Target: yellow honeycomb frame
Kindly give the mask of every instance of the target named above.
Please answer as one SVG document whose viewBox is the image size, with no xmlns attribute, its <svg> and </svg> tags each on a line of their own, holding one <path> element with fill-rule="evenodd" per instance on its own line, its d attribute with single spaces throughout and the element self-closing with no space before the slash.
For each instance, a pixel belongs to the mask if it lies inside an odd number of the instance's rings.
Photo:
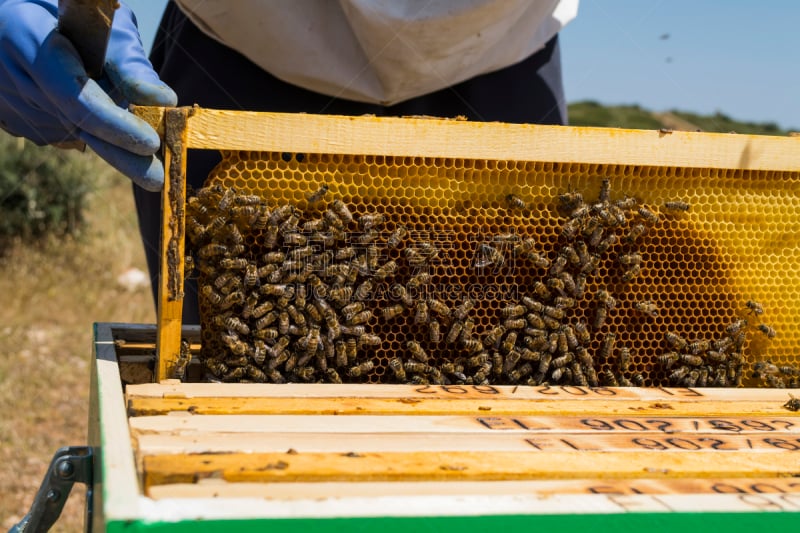
<svg viewBox="0 0 800 533">
<path fill-rule="evenodd" d="M 162 257 L 158 307 L 157 380 L 166 379 L 179 356 L 181 323 L 185 235 L 185 165 L 188 149 L 215 149 L 224 152 L 222 177 L 246 191 L 279 191 L 280 200 L 302 205 L 324 180 L 333 193 L 353 200 L 369 198 L 377 206 L 381 196 L 407 198 L 408 209 L 451 213 L 467 203 L 481 206 L 487 213 L 478 225 L 488 223 L 494 233 L 516 227 L 517 221 L 498 212 L 505 196 L 515 194 L 542 212 L 555 205 L 558 194 L 579 190 L 588 200 L 597 196 L 603 178 L 610 178 L 614 196 L 632 195 L 656 207 L 670 200 L 688 200 L 691 211 L 666 219 L 664 234 L 651 240 L 652 254 L 668 256 L 643 275 L 653 280 L 652 286 L 641 285 L 635 300 L 658 300 L 668 321 L 649 334 L 660 336 L 680 320 L 693 324 L 683 333 L 716 331 L 738 318 L 747 317 L 744 301 L 756 300 L 767 309 L 762 319 L 777 329 L 779 335 L 769 344 L 759 339 L 751 350 L 778 363 L 795 363 L 800 337 L 800 280 L 797 241 L 800 230 L 800 140 L 784 137 L 482 123 L 424 118 L 384 118 L 220 111 L 196 108 L 140 108 L 135 111 L 158 127 L 165 139 L 166 182 L 163 196 Z M 559 230 L 557 219 L 550 217 L 542 234 L 553 240 Z M 634 319 L 629 312 L 619 311 L 612 320 L 623 322 Z M 304 154 L 304 159 L 280 157 L 284 154 Z"/>
</svg>

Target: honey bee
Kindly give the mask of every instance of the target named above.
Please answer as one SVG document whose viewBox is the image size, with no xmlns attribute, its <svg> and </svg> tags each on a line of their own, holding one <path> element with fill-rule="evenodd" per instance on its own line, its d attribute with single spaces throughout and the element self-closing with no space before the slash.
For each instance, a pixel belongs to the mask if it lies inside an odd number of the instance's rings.
<svg viewBox="0 0 800 533">
<path fill-rule="evenodd" d="M 366 333 L 358 338 L 358 343 L 359 347 L 366 346 L 378 346 L 382 343 L 382 339 L 379 335 L 373 334 L 366 334 Z"/>
<path fill-rule="evenodd" d="M 408 234 L 408 229 L 404 226 L 400 225 L 388 236 L 386 244 L 389 249 L 395 249 L 399 247 L 402 242 Z"/>
<path fill-rule="evenodd" d="M 537 372 L 541 377 L 538 381 L 542 380 L 549 370 L 552 359 L 552 354 L 549 352 L 543 352 L 540 358 Z"/>
<path fill-rule="evenodd" d="M 621 280 L 626 283 L 631 281 L 638 276 L 641 272 L 641 265 L 632 265 L 629 269 L 624 272 Z"/>
<path fill-rule="evenodd" d="M 424 324 L 428 322 L 430 317 L 429 314 L 428 306 L 425 301 L 419 300 L 415 305 L 415 309 L 414 324 Z"/>
<path fill-rule="evenodd" d="M 553 302 L 556 308 L 563 309 L 567 309 L 575 307 L 577 305 L 577 301 L 573 298 L 564 296 L 555 297 Z"/>
<path fill-rule="evenodd" d="M 800 410 L 800 398 L 796 397 L 789 392 L 790 399 L 783 405 L 784 408 L 795 412 Z"/>
<path fill-rule="evenodd" d="M 204 364 L 209 371 L 216 377 L 220 377 L 227 373 L 229 370 L 225 363 L 217 359 L 212 358 L 208 358 L 204 360 Z"/>
<path fill-rule="evenodd" d="M 758 330 L 764 334 L 767 338 L 772 339 L 776 337 L 776 330 L 772 327 L 765 324 L 761 324 L 758 326 Z"/>
<path fill-rule="evenodd" d="M 390 320 L 399 316 L 405 311 L 405 307 L 401 304 L 397 304 L 384 308 L 382 311 L 383 318 L 386 320 Z"/>
<path fill-rule="evenodd" d="M 242 270 L 246 269 L 249 263 L 247 259 L 243 258 L 225 258 L 220 261 L 220 267 L 226 270 Z"/>
<path fill-rule="evenodd" d="M 279 338 L 275 344 L 269 348 L 269 354 L 273 359 L 277 359 L 286 349 L 289 345 L 289 337 L 284 337 Z"/>
<path fill-rule="evenodd" d="M 377 213 L 372 214 L 365 214 L 359 217 L 358 223 L 362 230 L 367 231 L 371 229 L 376 227 L 384 222 L 385 218 L 383 214 Z"/>
<path fill-rule="evenodd" d="M 541 330 L 547 327 L 542 317 L 538 314 L 530 312 L 525 314 L 525 319 L 529 326 L 533 328 Z"/>
<path fill-rule="evenodd" d="M 744 319 L 740 319 L 732 323 L 726 327 L 726 333 L 730 336 L 735 335 L 741 331 L 747 326 L 748 322 Z"/>
<path fill-rule="evenodd" d="M 645 382 L 644 377 L 640 372 L 636 372 L 632 374 L 630 379 L 633 385 L 638 387 L 642 387 Z M 697 374 L 700 374 L 696 371 L 689 372 L 693 377 L 692 379 L 696 380 Z M 693 386 L 693 384 L 687 384 L 687 386 Z"/>
<path fill-rule="evenodd" d="M 428 363 L 429 359 L 429 356 L 418 342 L 413 340 L 409 340 L 406 344 L 406 347 L 410 354 L 412 358 L 421 363 Z"/>
<path fill-rule="evenodd" d="M 381 266 L 375 270 L 374 277 L 379 281 L 383 281 L 388 277 L 393 276 L 396 271 L 398 267 L 397 263 L 393 260 L 389 260 Z"/>
<path fill-rule="evenodd" d="M 431 275 L 426 272 L 421 272 L 410 278 L 405 286 L 412 290 L 415 290 L 431 282 Z"/>
<path fill-rule="evenodd" d="M 642 260 L 641 254 L 634 252 L 625 254 L 621 254 L 618 258 L 620 265 L 626 266 L 639 265 Z"/>
<path fill-rule="evenodd" d="M 353 216 L 351 212 L 343 201 L 339 199 L 335 199 L 332 205 L 332 212 L 337 215 L 338 219 L 343 222 L 347 224 L 351 224 L 354 220 Z"/>
<path fill-rule="evenodd" d="M 657 224 L 659 221 L 659 217 L 653 212 L 644 206 L 640 206 L 637 211 L 639 215 L 644 221 L 653 225 Z"/>
<path fill-rule="evenodd" d="M 688 342 L 679 335 L 673 332 L 665 332 L 665 338 L 672 348 L 679 351 L 684 350 L 688 346 Z"/>
<path fill-rule="evenodd" d="M 431 320 L 428 324 L 429 332 L 429 338 L 432 343 L 439 343 L 441 339 L 441 330 L 440 323 L 436 320 Z"/>
<path fill-rule="evenodd" d="M 343 381 L 338 372 L 333 368 L 327 368 L 324 372 L 327 379 L 330 383 L 338 384 L 342 384 Z"/>
<path fill-rule="evenodd" d="M 567 240 L 570 241 L 574 240 L 582 229 L 583 223 L 582 218 L 571 218 L 566 221 L 562 227 L 561 235 Z"/>
<path fill-rule="evenodd" d="M 595 247 L 596 253 L 602 254 L 606 252 L 610 247 L 614 245 L 618 242 L 618 238 L 616 234 L 612 233 L 603 238 Z"/>
<path fill-rule="evenodd" d="M 571 212 L 584 203 L 583 197 L 581 193 L 573 191 L 559 194 L 558 198 L 560 207 L 563 211 L 567 212 Z"/>
<path fill-rule="evenodd" d="M 659 311 L 658 306 L 654 303 L 650 301 L 639 301 L 634 304 L 635 310 L 643 314 L 654 318 L 659 315 Z"/>
<path fill-rule="evenodd" d="M 278 313 L 278 330 L 280 334 L 285 335 L 289 332 L 290 325 L 290 320 L 288 312 L 283 310 Z"/>
<path fill-rule="evenodd" d="M 265 311 L 266 314 L 260 318 L 257 319 L 254 325 L 254 329 L 257 331 L 263 330 L 278 320 L 278 313 L 275 311 Z M 258 307 L 262 307 L 268 305 L 273 305 L 268 302 Z"/>
<path fill-rule="evenodd" d="M 523 318 L 510 318 L 503 321 L 503 326 L 508 330 L 521 330 L 525 328 L 528 322 Z"/>
<path fill-rule="evenodd" d="M 565 245 L 561 250 L 560 254 L 567 259 L 568 263 L 573 266 L 578 266 L 582 264 L 581 257 L 576 250 L 576 249 L 569 245 Z"/>
<path fill-rule="evenodd" d="M 689 344 L 688 349 L 691 354 L 696 355 L 702 352 L 706 352 L 712 348 L 711 342 L 707 340 L 699 340 L 693 342 Z"/>
<path fill-rule="evenodd" d="M 374 363 L 371 361 L 366 361 L 357 365 L 350 367 L 347 374 L 351 377 L 359 377 L 365 375 L 374 369 Z"/>
<path fill-rule="evenodd" d="M 674 383 L 678 382 L 690 373 L 691 369 L 686 366 L 679 367 L 669 375 L 670 381 Z"/>
<path fill-rule="evenodd" d="M 422 374 L 427 373 L 430 367 L 427 364 L 416 361 L 406 361 L 403 366 L 406 372 L 414 373 L 418 373 Z"/>
<path fill-rule="evenodd" d="M 565 288 L 565 284 L 563 280 L 555 277 L 547 278 L 546 284 L 548 288 L 555 290 L 564 295 Z"/>
<path fill-rule="evenodd" d="M 449 344 L 454 344 L 460 336 L 463 329 L 463 322 L 457 320 L 452 323 L 450 328 L 446 337 L 445 342 Z"/>
<path fill-rule="evenodd" d="M 619 387 L 620 385 L 614 373 L 610 370 L 603 370 L 600 375 L 603 379 L 603 383 L 608 386 Z"/>
<path fill-rule="evenodd" d="M 353 294 L 353 289 L 350 285 L 345 287 L 335 288 L 331 288 L 328 293 L 329 299 L 336 304 L 343 305 L 350 301 Z"/>
<path fill-rule="evenodd" d="M 532 373 L 533 369 L 532 365 L 526 362 L 522 365 L 508 373 L 509 379 L 513 382 L 518 382 L 526 377 Z"/>
<path fill-rule="evenodd" d="M 492 266 L 498 268 L 503 266 L 505 262 L 505 259 L 502 253 L 494 247 L 487 244 L 480 244 L 478 247 L 474 264 L 474 269 L 483 269 Z"/>
<path fill-rule="evenodd" d="M 307 195 L 308 203 L 312 205 L 317 203 L 324 199 L 325 195 L 329 192 L 329 187 L 327 184 L 323 184 L 319 189 L 314 192 Z"/>
<path fill-rule="evenodd" d="M 189 342 L 185 339 L 181 339 L 180 344 L 179 353 L 172 370 L 172 374 L 173 378 L 183 381 L 185 379 L 186 369 L 191 361 L 192 357 L 191 348 Z"/>
<path fill-rule="evenodd" d="M 682 211 L 684 212 L 690 210 L 690 204 L 684 201 L 668 201 L 664 203 L 665 210 L 674 211 Z"/>
<path fill-rule="evenodd" d="M 718 364 L 726 362 L 728 359 L 728 354 L 715 350 L 710 350 L 705 353 L 705 357 L 708 362 L 714 364 Z"/>
<path fill-rule="evenodd" d="M 373 284 L 370 280 L 366 280 L 359 284 L 356 288 L 354 294 L 354 299 L 361 302 L 369 298 L 373 288 Z"/>
<path fill-rule="evenodd" d="M 534 284 L 532 288 L 533 294 L 537 296 L 541 299 L 546 300 L 550 299 L 551 293 L 549 289 L 546 284 L 542 282 L 537 280 Z"/>
<path fill-rule="evenodd" d="M 373 317 L 372 312 L 368 310 L 363 311 L 359 312 L 354 315 L 348 320 L 346 320 L 349 326 L 365 324 Z"/>
<path fill-rule="evenodd" d="M 453 315 L 456 321 L 461 321 L 465 320 L 469 312 L 473 309 L 475 304 L 474 300 L 467 298 L 460 305 L 455 308 Z"/>
<path fill-rule="evenodd" d="M 621 346 L 619 350 L 619 358 L 617 361 L 617 366 L 620 372 L 626 372 L 631 363 L 631 350 L 626 346 Z"/>
<path fill-rule="evenodd" d="M 263 364 L 265 360 L 267 353 L 267 345 L 263 340 L 257 339 L 253 341 L 252 357 L 255 363 L 259 365 Z"/>
<path fill-rule="evenodd" d="M 522 199 L 517 196 L 513 194 L 508 194 L 506 197 L 506 202 L 510 208 L 515 209 L 524 210 L 527 208 L 527 204 Z"/>
<path fill-rule="evenodd" d="M 223 299 L 222 295 L 216 292 L 211 285 L 201 285 L 201 294 L 206 300 L 209 304 L 213 305 L 217 305 L 221 303 Z"/>
<path fill-rule="evenodd" d="M 486 334 L 483 340 L 484 346 L 489 347 L 494 347 L 499 348 L 500 343 L 502 338 L 506 331 L 504 326 L 500 325 L 496 326 Z"/>
<path fill-rule="evenodd" d="M 536 244 L 536 240 L 532 238 L 528 238 L 521 241 L 514 245 L 512 249 L 512 253 L 515 257 L 517 256 L 521 256 L 530 252 L 535 248 Z"/>
<path fill-rule="evenodd" d="M 262 383 L 267 382 L 268 378 L 267 374 L 257 367 L 248 363 L 244 368 L 246 373 L 249 378 L 256 382 Z"/>
<path fill-rule="evenodd" d="M 566 257 L 562 255 L 558 255 L 551 265 L 549 271 L 550 277 L 556 277 L 563 272 L 566 266 L 568 261 Z"/>
<path fill-rule="evenodd" d="M 697 367 L 703 365 L 704 363 L 703 357 L 696 355 L 682 353 L 679 357 L 680 361 L 686 365 L 692 367 Z"/>
<path fill-rule="evenodd" d="M 645 225 L 640 223 L 635 223 L 630 229 L 626 237 L 626 241 L 629 243 L 632 243 L 636 241 L 640 238 L 646 233 L 647 229 Z"/>
<path fill-rule="evenodd" d="M 608 360 L 613 355 L 614 351 L 616 336 L 614 333 L 610 332 L 605 334 L 603 338 L 599 353 L 599 357 L 604 360 Z"/>
<path fill-rule="evenodd" d="M 762 315 L 764 312 L 763 306 L 758 302 L 751 300 L 746 301 L 746 306 L 751 313 L 757 316 Z"/>
<path fill-rule="evenodd" d="M 501 316 L 505 318 L 516 318 L 521 316 L 525 314 L 526 310 L 525 306 L 521 305 L 512 305 L 501 309 Z M 514 329 L 520 329 L 519 327 Z"/>
<path fill-rule="evenodd" d="M 658 363 L 667 369 L 669 369 L 676 363 L 680 360 L 680 354 L 676 352 L 667 352 L 657 356 Z"/>
<path fill-rule="evenodd" d="M 601 183 L 601 187 L 598 196 L 598 203 L 605 203 L 609 201 L 610 197 L 610 192 L 611 188 L 609 179 L 603 179 Z"/>
<path fill-rule="evenodd" d="M 389 361 L 388 365 L 394 374 L 396 379 L 401 382 L 406 381 L 406 375 L 402 360 L 398 357 L 394 357 Z"/>
</svg>

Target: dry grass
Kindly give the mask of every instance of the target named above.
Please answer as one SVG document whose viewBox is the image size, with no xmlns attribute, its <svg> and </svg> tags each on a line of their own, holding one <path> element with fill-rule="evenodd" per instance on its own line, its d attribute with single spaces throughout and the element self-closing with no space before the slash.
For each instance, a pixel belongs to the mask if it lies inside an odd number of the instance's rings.
<svg viewBox="0 0 800 533">
<path fill-rule="evenodd" d="M 8 529 L 28 511 L 54 452 L 63 445 L 86 445 L 89 396 L 92 326 L 94 322 L 154 323 L 154 310 L 149 288 L 128 292 L 117 284 L 116 277 L 130 267 L 147 270 L 137 227 L 130 182 L 97 161 L 99 189 L 92 197 L 87 230 L 78 238 L 61 240 L 33 248 L 18 246 L 8 251 L 0 262 L 0 411 L 0 512 L 0 530 Z M 74 490 L 60 519 L 52 531 L 81 531 L 83 527 L 83 488 L 79 485 Z"/>
</svg>

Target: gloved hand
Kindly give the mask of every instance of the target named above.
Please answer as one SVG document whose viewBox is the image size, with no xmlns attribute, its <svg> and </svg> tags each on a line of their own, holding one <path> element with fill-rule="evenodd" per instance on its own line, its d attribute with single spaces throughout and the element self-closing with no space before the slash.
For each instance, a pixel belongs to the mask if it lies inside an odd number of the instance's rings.
<svg viewBox="0 0 800 533">
<path fill-rule="evenodd" d="M 151 126 L 126 110 L 128 104 L 170 106 L 177 105 L 177 95 L 158 78 L 144 52 L 133 12 L 123 4 L 115 13 L 107 52 L 103 79 L 96 81 L 88 78 L 81 61 L 71 43 L 57 31 L 57 0 L 0 0 L 0 127 L 17 136 L 23 136 L 40 145 L 83 141 L 100 156 L 144 189 L 155 191 L 162 189 L 164 177 L 162 164 L 154 156 L 160 145 L 160 139 Z"/>
</svg>

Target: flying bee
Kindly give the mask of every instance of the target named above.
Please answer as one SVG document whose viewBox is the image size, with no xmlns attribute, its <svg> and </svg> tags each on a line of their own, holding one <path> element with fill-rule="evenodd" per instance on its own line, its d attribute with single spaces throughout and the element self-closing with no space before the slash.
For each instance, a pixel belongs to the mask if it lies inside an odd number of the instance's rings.
<svg viewBox="0 0 800 533">
<path fill-rule="evenodd" d="M 634 304 L 635 310 L 643 314 L 654 318 L 659 315 L 659 311 L 658 306 L 654 303 L 650 301 L 639 301 Z"/>
<path fill-rule="evenodd" d="M 415 305 L 414 324 L 424 324 L 428 322 L 430 317 L 429 312 L 428 305 L 423 300 L 419 300 Z"/>
<path fill-rule="evenodd" d="M 684 201 L 668 201 L 664 203 L 664 208 L 670 211 L 682 211 L 684 212 L 690 210 L 690 204 Z"/>
<path fill-rule="evenodd" d="M 772 327 L 768 325 L 764 324 L 761 324 L 758 326 L 758 330 L 768 337 L 766 338 L 772 339 L 776 337 L 776 330 Z"/>
<path fill-rule="evenodd" d="M 508 194 L 505 199 L 508 206 L 513 209 L 526 210 L 527 206 L 526 202 L 519 197 L 513 194 Z"/>
<path fill-rule="evenodd" d="M 325 195 L 329 192 L 329 187 L 327 184 L 323 184 L 320 188 L 307 196 L 308 203 L 312 205 L 317 203 L 324 199 Z"/>
<path fill-rule="evenodd" d="M 432 278 L 430 274 L 426 272 L 420 272 L 410 278 L 406 285 L 408 289 L 415 290 L 429 283 Z"/>
<path fill-rule="evenodd" d="M 418 342 L 413 340 L 409 340 L 406 344 L 407 349 L 413 359 L 421 363 L 428 363 L 429 359 L 429 356 Z"/>
<path fill-rule="evenodd" d="M 612 355 L 614 351 L 616 336 L 614 333 L 610 332 L 605 334 L 603 338 L 599 353 L 599 357 L 604 360 L 608 360 Z"/>
<path fill-rule="evenodd" d="M 388 236 L 386 244 L 389 249 L 395 249 L 399 247 L 402 242 L 408 234 L 408 229 L 404 226 L 400 225 Z"/>
<path fill-rule="evenodd" d="M 401 382 L 406 381 L 406 375 L 402 360 L 398 357 L 394 357 L 389 361 L 388 365 L 394 374 L 396 379 Z"/>
<path fill-rule="evenodd" d="M 398 267 L 397 263 L 393 260 L 389 260 L 381 266 L 375 270 L 374 276 L 377 281 L 382 281 L 388 277 L 393 276 L 396 271 Z"/>
<path fill-rule="evenodd" d="M 365 214 L 360 216 L 358 221 L 359 225 L 364 231 L 368 231 L 373 228 L 377 227 L 385 221 L 385 216 L 380 213 L 376 213 L 372 214 Z"/>
<path fill-rule="evenodd" d="M 474 269 L 481 269 L 493 266 L 497 268 L 501 267 L 505 264 L 505 259 L 502 253 L 494 247 L 487 244 L 479 244 L 474 265 Z"/>
</svg>

